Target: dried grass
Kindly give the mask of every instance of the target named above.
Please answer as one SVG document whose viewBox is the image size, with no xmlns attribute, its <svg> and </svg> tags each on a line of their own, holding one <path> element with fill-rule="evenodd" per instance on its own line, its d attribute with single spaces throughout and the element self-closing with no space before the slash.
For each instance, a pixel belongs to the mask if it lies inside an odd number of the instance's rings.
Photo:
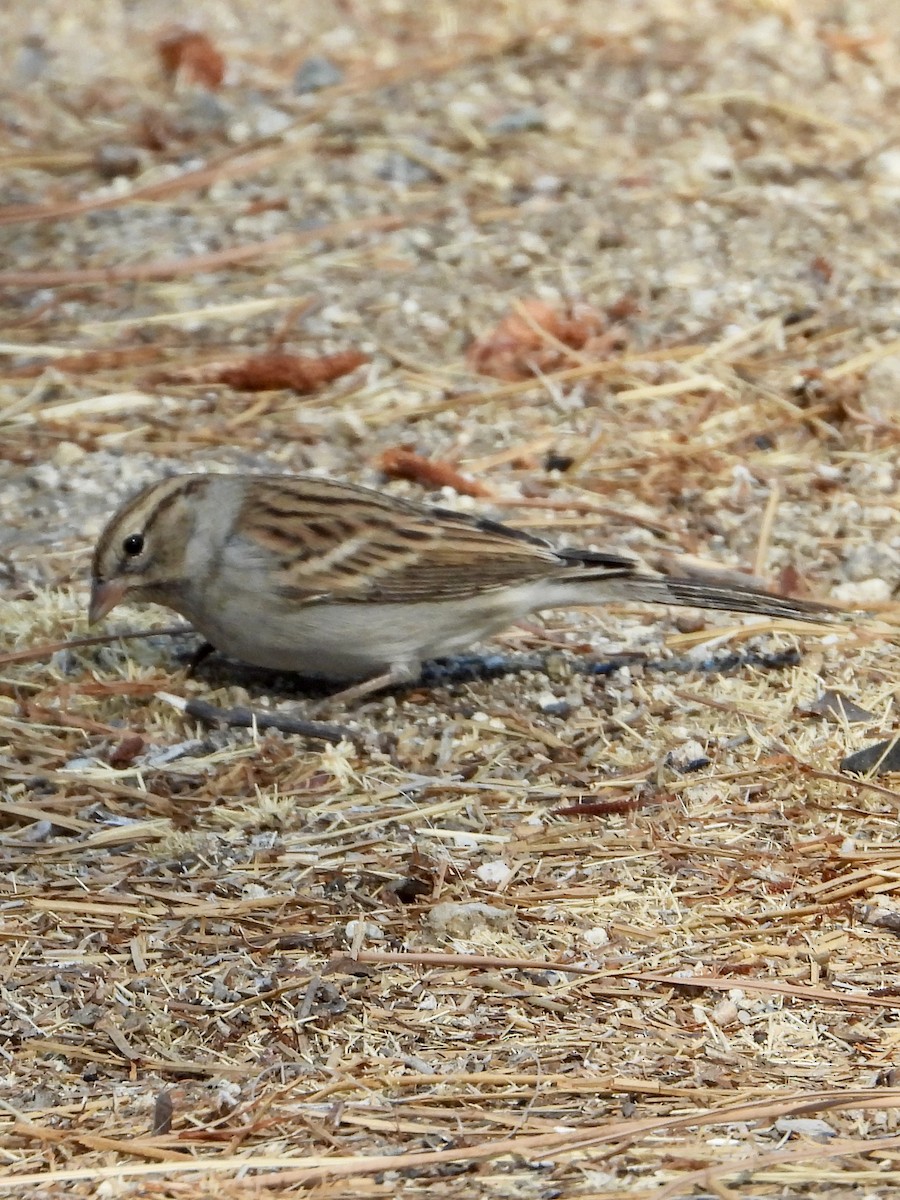
<svg viewBox="0 0 900 1200">
<path fill-rule="evenodd" d="M 222 119 L 184 82 L 164 82 L 153 49 L 171 6 L 149 4 L 125 39 L 104 5 L 83 5 L 77 26 L 55 0 L 42 6 L 52 63 L 38 83 L 23 83 L 18 54 L 32 14 L 14 10 L 0 57 L 18 87 L 14 141 L 3 155 L 3 381 L 0 385 L 0 612 L 0 990 L 0 1190 L 7 1194 L 219 1198 L 286 1192 L 325 1198 L 384 1196 L 653 1198 L 890 1195 L 900 1187 L 897 778 L 843 775 L 845 754 L 896 732 L 900 406 L 893 262 L 899 235 L 890 83 L 900 66 L 897 17 L 857 0 L 841 26 L 826 3 L 457 5 L 253 6 L 204 0 L 193 13 L 226 61 Z M 89 542 L 117 499 L 166 468 L 322 470 L 370 482 L 399 446 L 416 468 L 397 492 L 466 479 L 482 498 L 449 497 L 559 538 L 618 544 L 652 560 L 674 551 L 873 610 L 831 629 L 612 610 L 531 622 L 498 638 L 502 651 L 542 655 L 546 669 L 413 690 L 332 715 L 349 733 L 338 745 L 286 733 L 310 708 L 293 683 L 218 663 L 187 679 L 167 615 L 137 613 L 128 638 L 82 637 Z M 351 348 L 372 359 L 367 371 L 303 397 L 279 388 L 249 398 L 209 379 L 203 365 L 281 352 L 315 360 Z M 512 313 L 524 314 L 536 376 L 500 384 L 473 374 L 465 352 Z M 575 302 L 620 315 L 624 343 L 596 359 L 534 313 L 569 312 Z M 341 61 L 346 81 L 312 98 L 292 95 L 291 72 L 313 50 Z M 105 183 L 93 166 L 106 143 L 138 149 L 138 174 Z M 626 663 L 603 679 L 572 668 L 592 657 Z M 172 139 L 153 151 L 138 141 L 149 122 Z M 714 662 L 734 650 L 748 655 L 725 673 Z"/>
</svg>

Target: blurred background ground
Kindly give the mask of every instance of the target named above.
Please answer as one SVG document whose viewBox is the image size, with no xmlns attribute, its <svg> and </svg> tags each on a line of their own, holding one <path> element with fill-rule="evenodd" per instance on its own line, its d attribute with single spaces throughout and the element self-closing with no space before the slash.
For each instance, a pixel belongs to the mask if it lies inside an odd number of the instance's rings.
<svg viewBox="0 0 900 1200">
<path fill-rule="evenodd" d="M 0 689 L 3 1189 L 32 1195 L 241 1196 L 258 1188 L 317 1196 L 613 1197 L 890 1195 L 900 1183 L 894 1064 L 898 1047 L 896 774 L 860 782 L 838 770 L 843 756 L 896 730 L 900 321 L 898 310 L 900 14 L 881 4 L 757 0 L 705 3 L 197 3 L 190 12 L 193 41 L 173 30 L 181 5 L 16 1 L 5 10 L 0 107 L 0 512 Z M 635 608 L 552 616 L 505 633 L 490 649 L 544 655 L 546 670 L 409 690 L 336 714 L 352 737 L 338 745 L 195 722 L 157 693 L 303 716 L 309 701 L 292 684 L 213 664 L 188 680 L 180 656 L 192 641 L 161 636 L 29 655 L 29 649 L 83 634 L 90 545 L 114 505 L 165 469 L 316 470 L 486 512 L 558 540 L 619 546 L 655 562 L 686 553 L 786 590 L 870 606 L 875 613 L 829 631 Z M 164 628 L 171 613 L 117 612 L 113 628 Z M 624 654 L 631 665 L 599 679 L 576 668 Z M 304 355 L 304 380 L 285 380 L 278 355 Z"/>
</svg>

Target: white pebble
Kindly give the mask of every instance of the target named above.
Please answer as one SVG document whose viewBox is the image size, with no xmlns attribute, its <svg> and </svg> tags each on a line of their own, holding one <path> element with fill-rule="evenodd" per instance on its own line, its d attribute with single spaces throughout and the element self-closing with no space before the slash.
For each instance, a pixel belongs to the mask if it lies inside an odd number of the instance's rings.
<svg viewBox="0 0 900 1200">
<path fill-rule="evenodd" d="M 597 926 L 583 931 L 581 935 L 583 941 L 592 948 L 599 948 L 608 944 L 610 939 L 607 930 L 601 926 Z"/>
<path fill-rule="evenodd" d="M 738 1017 L 739 1010 L 735 1002 L 731 999 L 727 998 L 723 998 L 712 1010 L 712 1017 L 714 1022 L 720 1027 L 724 1027 L 733 1023 Z"/>
<path fill-rule="evenodd" d="M 861 580 L 843 583 L 834 588 L 833 594 L 835 599 L 843 603 L 865 605 L 887 601 L 891 598 L 891 586 L 886 580 L 879 578 L 869 578 Z"/>
<path fill-rule="evenodd" d="M 53 461 L 56 466 L 63 469 L 68 467 L 79 461 L 85 456 L 85 452 L 83 448 L 75 443 L 68 441 L 63 441 L 57 446 L 53 455 Z"/>
<path fill-rule="evenodd" d="M 509 865 L 501 860 L 497 860 L 483 864 L 477 868 L 475 873 L 483 882 L 499 886 L 504 884 L 509 880 L 513 873 Z"/>
<path fill-rule="evenodd" d="M 433 931 L 450 936 L 467 936 L 479 929 L 503 926 L 509 922 L 512 915 L 509 911 L 480 902 L 464 903 L 446 902 L 436 905 L 429 913 L 425 921 Z"/>
<path fill-rule="evenodd" d="M 365 922 L 354 919 L 346 923 L 345 932 L 346 941 L 352 943 L 361 935 L 362 940 L 377 941 L 383 941 L 385 936 L 381 927 L 372 922 Z"/>
</svg>

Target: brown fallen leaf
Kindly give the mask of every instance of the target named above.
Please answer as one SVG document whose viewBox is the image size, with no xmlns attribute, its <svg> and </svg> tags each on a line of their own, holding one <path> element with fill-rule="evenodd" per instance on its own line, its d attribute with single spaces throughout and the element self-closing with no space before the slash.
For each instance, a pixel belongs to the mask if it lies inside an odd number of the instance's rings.
<svg viewBox="0 0 900 1200">
<path fill-rule="evenodd" d="M 145 744 L 144 738 L 140 734 L 132 733 L 125 736 L 108 754 L 107 761 L 113 768 L 123 768 L 129 766 L 140 753 L 144 750 Z"/>
<path fill-rule="evenodd" d="M 252 392 L 288 389 L 301 394 L 308 393 L 352 371 L 369 361 L 367 356 L 355 350 L 347 350 L 332 355 L 306 356 L 283 353 L 268 353 L 233 361 L 208 363 L 199 367 L 154 373 L 154 382 L 195 383 L 221 383 L 240 391 Z"/>
<path fill-rule="evenodd" d="M 624 334 L 619 326 L 611 325 L 607 315 L 585 304 L 573 304 L 563 311 L 538 298 L 531 297 L 517 303 L 513 311 L 503 318 L 496 327 L 472 343 L 467 354 L 467 362 L 472 369 L 480 373 L 511 381 L 532 377 L 537 372 L 542 373 L 556 370 L 572 357 L 567 351 L 580 352 L 592 359 L 603 358 L 624 344 Z"/>
<path fill-rule="evenodd" d="M 211 90 L 217 90 L 223 83 L 225 72 L 225 58 L 205 33 L 180 27 L 174 27 L 163 34 L 157 41 L 156 50 L 164 73 L 170 77 L 180 76 L 188 82 L 199 84 Z"/>
<path fill-rule="evenodd" d="M 408 480 L 432 489 L 450 487 L 460 494 L 484 498 L 492 496 L 492 491 L 488 486 L 462 473 L 450 463 L 425 457 L 400 447 L 386 449 L 377 460 L 379 468 L 387 478 Z"/>
</svg>

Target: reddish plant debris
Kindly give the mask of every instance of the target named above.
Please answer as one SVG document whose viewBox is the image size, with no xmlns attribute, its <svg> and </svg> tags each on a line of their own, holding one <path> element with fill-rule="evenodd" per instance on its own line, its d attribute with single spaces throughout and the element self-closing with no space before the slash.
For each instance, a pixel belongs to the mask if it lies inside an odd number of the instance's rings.
<svg viewBox="0 0 900 1200">
<path fill-rule="evenodd" d="M 225 58 L 205 33 L 180 27 L 176 27 L 165 32 L 157 41 L 156 50 L 164 72 L 169 77 L 179 76 L 188 82 L 200 85 L 215 91 L 222 85 L 225 73 Z"/>
<path fill-rule="evenodd" d="M 606 314 L 609 319 L 615 322 L 619 322 L 636 315 L 641 311 L 641 306 L 636 297 L 626 294 L 606 307 Z"/>
<path fill-rule="evenodd" d="M 39 724 L 48 722 L 61 728 L 70 728 L 108 736 L 114 732 L 112 727 L 87 717 L 76 714 L 69 713 L 56 707 L 49 708 L 38 704 L 31 700 L 25 700 L 20 703 L 21 716 L 28 721 Z"/>
<path fill-rule="evenodd" d="M 821 282 L 826 283 L 831 282 L 834 272 L 833 264 L 824 256 L 818 255 L 813 258 L 810 264 L 810 270 Z"/>
<path fill-rule="evenodd" d="M 285 353 L 268 353 L 233 361 L 209 363 L 196 368 L 161 372 L 154 374 L 154 382 L 214 384 L 224 384 L 238 391 L 252 392 L 288 389 L 301 394 L 312 392 L 337 378 L 347 374 L 369 361 L 367 356 L 355 350 L 347 350 L 332 355 L 304 356 Z"/>
<path fill-rule="evenodd" d="M 138 120 L 132 130 L 132 137 L 136 145 L 155 153 L 166 151 L 172 143 L 181 140 L 170 120 L 160 110 L 150 107 L 143 109 Z"/>
<path fill-rule="evenodd" d="M 247 204 L 243 210 L 243 216 L 252 216 L 271 211 L 288 211 L 289 207 L 288 200 L 284 197 L 260 197 Z"/>
<path fill-rule="evenodd" d="M 781 569 L 778 578 L 777 590 L 783 595 L 799 597 L 810 595 L 810 589 L 805 579 L 792 564 L 787 564 Z"/>
<path fill-rule="evenodd" d="M 551 372 L 571 362 L 569 351 L 577 352 L 585 359 L 596 360 L 605 358 L 625 344 L 624 331 L 605 314 L 585 304 L 574 304 L 562 311 L 542 299 L 531 297 L 518 303 L 514 311 L 506 315 L 495 328 L 473 342 L 467 353 L 468 366 L 479 373 L 510 381 L 532 378 L 534 374 Z"/>
<path fill-rule="evenodd" d="M 118 768 L 128 767 L 143 750 L 145 746 L 144 738 L 137 734 L 129 734 L 122 739 L 110 752 L 108 756 L 109 765 Z"/>
<path fill-rule="evenodd" d="M 818 367 L 805 367 L 799 371 L 799 381 L 793 389 L 795 400 L 798 406 L 831 423 L 839 423 L 858 416 L 858 408 L 863 379 L 860 373 L 854 372 L 834 378 Z"/>
<path fill-rule="evenodd" d="M 649 805 L 671 802 L 674 798 L 670 793 L 657 792 L 653 793 L 641 793 L 595 800 L 587 800 L 553 810 L 555 815 L 576 817 L 589 816 L 598 816 L 627 813 Z"/>
<path fill-rule="evenodd" d="M 855 35 L 848 30 L 833 26 L 825 26 L 818 31 L 818 35 L 825 46 L 832 54 L 844 54 L 861 63 L 872 63 L 876 56 L 873 52 L 878 50 L 885 42 L 884 35 Z"/>
<path fill-rule="evenodd" d="M 425 457 L 402 447 L 386 449 L 377 460 L 379 468 L 387 478 L 408 480 L 432 489 L 450 487 L 460 494 L 484 498 L 493 495 L 489 487 L 465 475 L 450 463 Z"/>
<path fill-rule="evenodd" d="M 27 378 L 40 376 L 51 366 L 56 371 L 71 374 L 88 374 L 120 369 L 126 366 L 149 362 L 160 357 L 161 353 L 159 346 L 129 346 L 126 347 L 87 351 L 26 364 L 22 366 L 7 368 L 4 372 L 7 378 Z"/>
</svg>

